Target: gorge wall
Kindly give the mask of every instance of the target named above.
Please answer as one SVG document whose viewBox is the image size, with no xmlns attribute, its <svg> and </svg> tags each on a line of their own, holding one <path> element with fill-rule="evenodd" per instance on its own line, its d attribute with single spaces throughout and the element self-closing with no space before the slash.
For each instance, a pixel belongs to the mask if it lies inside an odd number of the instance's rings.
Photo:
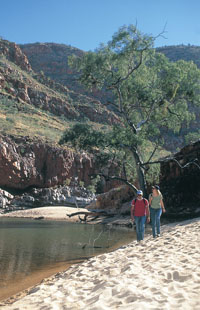
<svg viewBox="0 0 200 310">
<path fill-rule="evenodd" d="M 76 154 L 70 150 L 64 148 L 60 148 L 43 142 L 38 140 L 32 141 L 27 137 L 16 137 L 0 136 L 0 187 L 10 189 L 16 189 L 25 190 L 30 187 L 38 187 L 40 188 L 51 187 L 64 184 L 66 180 L 76 176 L 87 185 L 90 183 L 89 176 L 90 173 L 94 173 L 94 166 L 92 158 L 85 154 Z"/>
<path fill-rule="evenodd" d="M 38 198 L 40 196 L 47 196 L 46 192 L 48 188 L 57 191 L 62 191 L 57 194 L 66 196 L 59 187 L 71 183 L 76 179 L 78 183 L 82 181 L 86 187 L 91 184 L 90 175 L 98 172 L 98 163 L 95 163 L 93 158 L 85 153 L 80 154 L 75 153 L 71 150 L 37 140 L 31 140 L 27 137 L 20 137 L 6 136 L 0 135 L 0 188 L 14 194 L 27 192 L 31 193 L 29 189 L 38 188 L 36 197 L 37 206 L 42 200 Z M 163 161 L 161 168 L 160 185 L 164 200 L 167 212 L 164 217 L 175 220 L 200 216 L 200 140 L 195 143 L 185 147 L 170 160 Z M 130 203 L 126 203 L 135 195 L 130 189 L 122 187 L 121 189 L 114 189 L 110 192 L 97 196 L 97 201 L 91 205 L 91 209 L 108 209 L 122 213 L 129 212 Z M 103 187 L 103 191 L 105 192 L 121 184 L 114 182 L 104 182 Z M 22 203 L 24 206 L 24 200 L 19 196 L 17 203 Z M 38 191 L 44 189 L 44 193 Z"/>
<path fill-rule="evenodd" d="M 28 58 L 16 44 L 0 38 L 0 96 L 1 94 L 0 101 L 3 98 L 8 98 L 16 101 L 16 106 L 18 101 L 48 112 L 59 117 L 64 117 L 69 120 L 75 120 L 79 121 L 84 118 L 96 123 L 111 124 L 118 123 L 119 119 L 113 112 L 109 110 L 107 106 L 101 103 L 97 95 L 96 97 L 89 93 L 81 92 L 78 88 L 77 92 L 63 84 L 58 83 L 48 78 L 41 71 L 46 64 L 40 63 L 39 66 L 40 69 L 38 73 L 34 72 Z M 33 44 L 34 48 L 30 50 L 32 56 L 35 52 L 35 57 L 42 57 L 41 62 L 44 57 L 50 68 L 56 68 L 60 58 L 58 57 L 57 62 L 53 61 L 51 57 L 52 48 L 48 48 L 48 44 Z M 67 70 L 63 71 L 68 74 L 68 80 L 73 79 L 72 75 Z M 53 51 L 57 56 L 59 53 L 59 49 L 55 51 L 56 45 L 54 47 Z M 65 57 L 60 67 L 64 68 L 64 62 L 68 63 Z M 29 52 L 30 60 L 32 58 Z M 65 49 L 62 53 L 62 56 L 64 53 Z M 59 70 L 58 75 L 61 73 Z"/>
<path fill-rule="evenodd" d="M 164 199 L 167 211 L 166 216 L 170 218 L 176 218 L 177 220 L 181 217 L 184 218 L 188 218 L 196 216 L 200 216 L 200 140 L 185 147 L 179 152 L 174 155 L 174 159 L 169 160 L 161 164 L 161 171 L 160 184 Z"/>
<path fill-rule="evenodd" d="M 69 149 L 41 141 L 37 139 L 32 140 L 28 137 L 10 136 L 0 135 L 0 188 L 8 190 L 19 190 L 23 192 L 32 187 L 41 188 L 48 188 L 57 186 L 74 184 L 75 179 L 78 185 L 82 181 L 86 187 L 91 184 L 90 174 L 91 175 L 97 174 L 100 168 L 99 164 L 95 162 L 93 157 L 83 152 L 81 153 L 76 153 Z M 102 180 L 102 191 L 106 191 L 113 187 L 122 184 L 118 181 L 107 181 Z M 111 165 L 111 170 L 117 168 Z M 107 166 L 104 170 L 106 174 Z"/>
</svg>

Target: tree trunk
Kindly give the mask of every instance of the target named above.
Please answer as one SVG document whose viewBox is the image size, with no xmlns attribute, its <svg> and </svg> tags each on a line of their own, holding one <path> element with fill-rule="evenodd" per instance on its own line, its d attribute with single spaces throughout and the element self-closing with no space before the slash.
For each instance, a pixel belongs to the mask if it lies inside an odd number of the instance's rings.
<svg viewBox="0 0 200 310">
<path fill-rule="evenodd" d="M 132 150 L 133 155 L 135 160 L 137 173 L 139 185 L 140 185 L 140 188 L 143 192 L 144 197 L 147 198 L 148 198 L 147 191 L 147 186 L 145 177 L 144 172 L 144 168 L 143 170 L 141 163 L 142 165 L 142 160 L 141 160 L 139 155 L 136 149 Z"/>
</svg>

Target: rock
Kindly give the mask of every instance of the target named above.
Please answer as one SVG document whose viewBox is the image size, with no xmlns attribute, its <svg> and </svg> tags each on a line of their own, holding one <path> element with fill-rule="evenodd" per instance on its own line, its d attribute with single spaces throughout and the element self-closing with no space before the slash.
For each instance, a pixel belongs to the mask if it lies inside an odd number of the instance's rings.
<svg viewBox="0 0 200 310">
<path fill-rule="evenodd" d="M 129 187 L 125 185 L 112 189 L 109 191 L 105 193 L 98 195 L 97 194 L 96 200 L 91 203 L 87 208 L 87 209 L 94 210 L 96 209 L 101 210 L 105 210 L 109 213 L 131 214 L 130 213 L 130 200 L 133 198 L 134 194 L 133 190 Z"/>
<path fill-rule="evenodd" d="M 24 54 L 20 48 L 16 43 L 10 42 L 6 40 L 0 39 L 0 53 L 5 56 L 11 61 L 15 63 L 17 65 L 23 70 L 30 72 L 32 71 L 31 66 L 29 63 L 27 56 Z"/>
<path fill-rule="evenodd" d="M 66 184 L 78 189 L 77 185 L 82 182 L 86 187 L 91 184 L 90 174 L 91 175 L 97 174 L 100 168 L 99 163 L 95 161 L 92 155 L 89 155 L 84 152 L 80 153 L 76 153 L 66 148 L 44 142 L 38 139 L 32 140 L 28 137 L 22 137 L 6 136 L 0 135 L 0 187 L 8 189 L 19 189 L 25 191 L 30 187 L 43 188 L 48 188 Z M 104 181 L 102 184 L 102 190 L 105 191 L 115 186 L 119 186 L 119 181 Z M 112 165 L 109 171 L 112 173 L 111 169 L 116 170 L 116 166 Z M 74 196 L 78 196 L 77 192 Z"/>
<path fill-rule="evenodd" d="M 90 92 L 87 94 L 83 94 L 70 89 L 66 86 L 60 84 L 48 78 L 40 71 L 44 69 L 40 64 L 38 74 L 34 68 L 35 73 L 33 73 L 31 66 L 26 55 L 22 51 L 20 47 L 16 44 L 0 38 L 0 52 L 9 62 L 5 61 L 0 64 L 0 87 L 3 91 L 1 96 L 8 97 L 11 95 L 12 100 L 23 103 L 25 102 L 38 108 L 51 113 L 57 116 L 61 116 L 71 120 L 78 120 L 85 118 L 89 119 L 92 121 L 109 124 L 119 123 L 119 118 L 99 100 L 105 97 L 103 94 L 100 99 L 92 97 Z M 34 51 L 33 59 L 38 56 L 45 57 L 45 64 L 47 55 L 55 52 L 54 56 L 61 52 L 65 56 L 65 60 L 61 63 L 61 61 L 50 63 L 50 70 L 54 70 L 57 65 L 61 67 L 61 72 L 67 63 L 67 57 L 65 53 L 65 48 L 60 50 L 59 45 L 53 45 L 46 43 L 48 44 L 33 44 L 32 48 L 29 44 L 25 50 L 26 52 L 29 47 Z M 69 73 L 69 80 L 74 80 L 71 75 Z M 66 70 L 64 70 L 64 74 L 66 75 Z M 29 52 L 28 55 L 32 58 Z"/>
<path fill-rule="evenodd" d="M 48 206 L 52 206 L 50 205 L 56 206 L 63 205 L 61 206 L 83 207 L 83 208 L 90 204 L 95 199 L 95 195 L 82 188 L 76 188 L 64 186 L 64 187 L 61 186 L 53 188 L 46 188 L 40 189 L 34 188 L 23 194 L 19 196 L 15 196 L 10 202 L 10 204 L 5 207 L 7 211 L 14 210 L 20 210 L 30 208 Z"/>
<path fill-rule="evenodd" d="M 71 151 L 64 148 L 53 146 L 38 140 L 32 141 L 27 137 L 17 137 L 0 136 L 0 187 L 25 190 L 30 187 L 37 187 L 44 188 L 63 185 L 66 180 L 69 180 L 76 175 L 77 175 L 79 181 L 83 181 L 86 185 L 90 184 L 89 174 L 95 172 L 92 159 L 86 153 L 80 154 L 76 154 Z"/>
<path fill-rule="evenodd" d="M 163 195 L 166 208 L 167 211 L 165 216 L 169 218 L 174 218 L 178 219 L 183 218 L 190 218 L 200 216 L 200 140 L 192 144 L 185 147 L 179 152 L 174 155 L 175 160 L 170 160 L 166 161 L 161 164 L 161 168 L 160 185 Z M 186 166 L 185 168 L 181 168 L 176 162 L 177 160 L 182 167 Z M 186 164 L 190 163 L 189 165 Z"/>
<path fill-rule="evenodd" d="M 0 213 L 3 213 L 10 204 L 10 201 L 15 197 L 6 191 L 1 189 L 0 190 Z"/>
</svg>

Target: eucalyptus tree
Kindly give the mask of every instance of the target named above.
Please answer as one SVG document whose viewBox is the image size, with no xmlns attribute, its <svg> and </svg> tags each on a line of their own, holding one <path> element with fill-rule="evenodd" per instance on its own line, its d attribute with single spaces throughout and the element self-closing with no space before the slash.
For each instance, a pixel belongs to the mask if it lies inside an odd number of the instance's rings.
<svg viewBox="0 0 200 310">
<path fill-rule="evenodd" d="M 189 112 L 188 104 L 199 104 L 200 76 L 200 71 L 193 62 L 187 62 L 183 61 L 171 62 L 162 54 L 156 53 L 154 46 L 155 37 L 143 34 L 133 25 L 121 27 L 118 32 L 113 35 L 112 40 L 105 45 L 101 44 L 99 48 L 94 52 L 87 52 L 81 57 L 71 57 L 70 64 L 80 72 L 80 82 L 91 89 L 98 88 L 108 92 L 109 101 L 107 103 L 117 115 L 119 119 L 118 125 L 113 125 L 112 142 L 112 149 L 122 150 L 127 158 L 132 158 L 135 163 L 139 185 L 146 195 L 146 184 L 145 171 L 154 161 L 157 149 L 164 143 L 163 136 L 165 132 L 177 132 L 180 130 L 182 123 L 188 124 L 195 116 Z M 149 140 L 155 146 L 147 159 L 145 152 Z"/>
</svg>

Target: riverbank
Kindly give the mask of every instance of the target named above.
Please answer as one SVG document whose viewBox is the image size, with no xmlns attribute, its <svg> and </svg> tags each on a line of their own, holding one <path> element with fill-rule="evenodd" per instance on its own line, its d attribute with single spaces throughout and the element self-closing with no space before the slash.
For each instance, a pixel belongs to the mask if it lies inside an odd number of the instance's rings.
<svg viewBox="0 0 200 310">
<path fill-rule="evenodd" d="M 13 211 L 6 213 L 0 214 L 0 218 L 3 217 L 7 217 L 16 218 L 14 217 L 23 218 L 29 218 L 37 220 L 56 220 L 70 222 L 79 222 L 84 221 L 85 214 L 90 214 L 92 210 L 88 210 L 85 208 L 78 208 L 62 206 L 50 206 L 48 207 L 44 207 Z M 130 215 L 124 216 L 117 214 L 112 216 L 108 216 L 99 214 L 97 218 L 95 218 L 95 212 L 92 216 L 88 216 L 86 220 L 87 223 L 97 224 L 98 223 L 105 224 L 112 223 L 113 225 L 117 225 L 126 226 L 130 225 Z M 84 213 L 82 214 L 72 215 L 76 213 Z"/>
<path fill-rule="evenodd" d="M 76 310 L 81 309 L 100 310 L 109 309 L 160 309 L 164 310 L 180 309 L 195 310 L 199 309 L 200 280 L 200 246 L 200 218 L 162 226 L 162 237 L 154 239 L 148 235 L 143 242 L 139 244 L 135 241 L 112 252 L 94 257 L 77 265 L 71 266 L 68 270 L 59 273 L 31 289 L 26 296 L 16 298 L 12 304 L 6 303 L 2 304 L 4 310 L 11 310 L 18 309 L 22 310 L 31 309 L 37 310 L 46 309 L 72 309 Z"/>
<path fill-rule="evenodd" d="M 78 211 L 87 211 L 86 209 L 82 208 L 76 208 L 61 206 L 51 206 L 49 207 L 45 207 L 35 208 L 23 210 L 12 211 L 7 213 L 1 214 L 0 213 L 0 217 L 10 217 L 29 218 L 36 219 L 65 220 L 69 222 L 73 222 L 80 221 L 78 216 L 69 217 L 67 214 L 70 215 Z"/>
</svg>

